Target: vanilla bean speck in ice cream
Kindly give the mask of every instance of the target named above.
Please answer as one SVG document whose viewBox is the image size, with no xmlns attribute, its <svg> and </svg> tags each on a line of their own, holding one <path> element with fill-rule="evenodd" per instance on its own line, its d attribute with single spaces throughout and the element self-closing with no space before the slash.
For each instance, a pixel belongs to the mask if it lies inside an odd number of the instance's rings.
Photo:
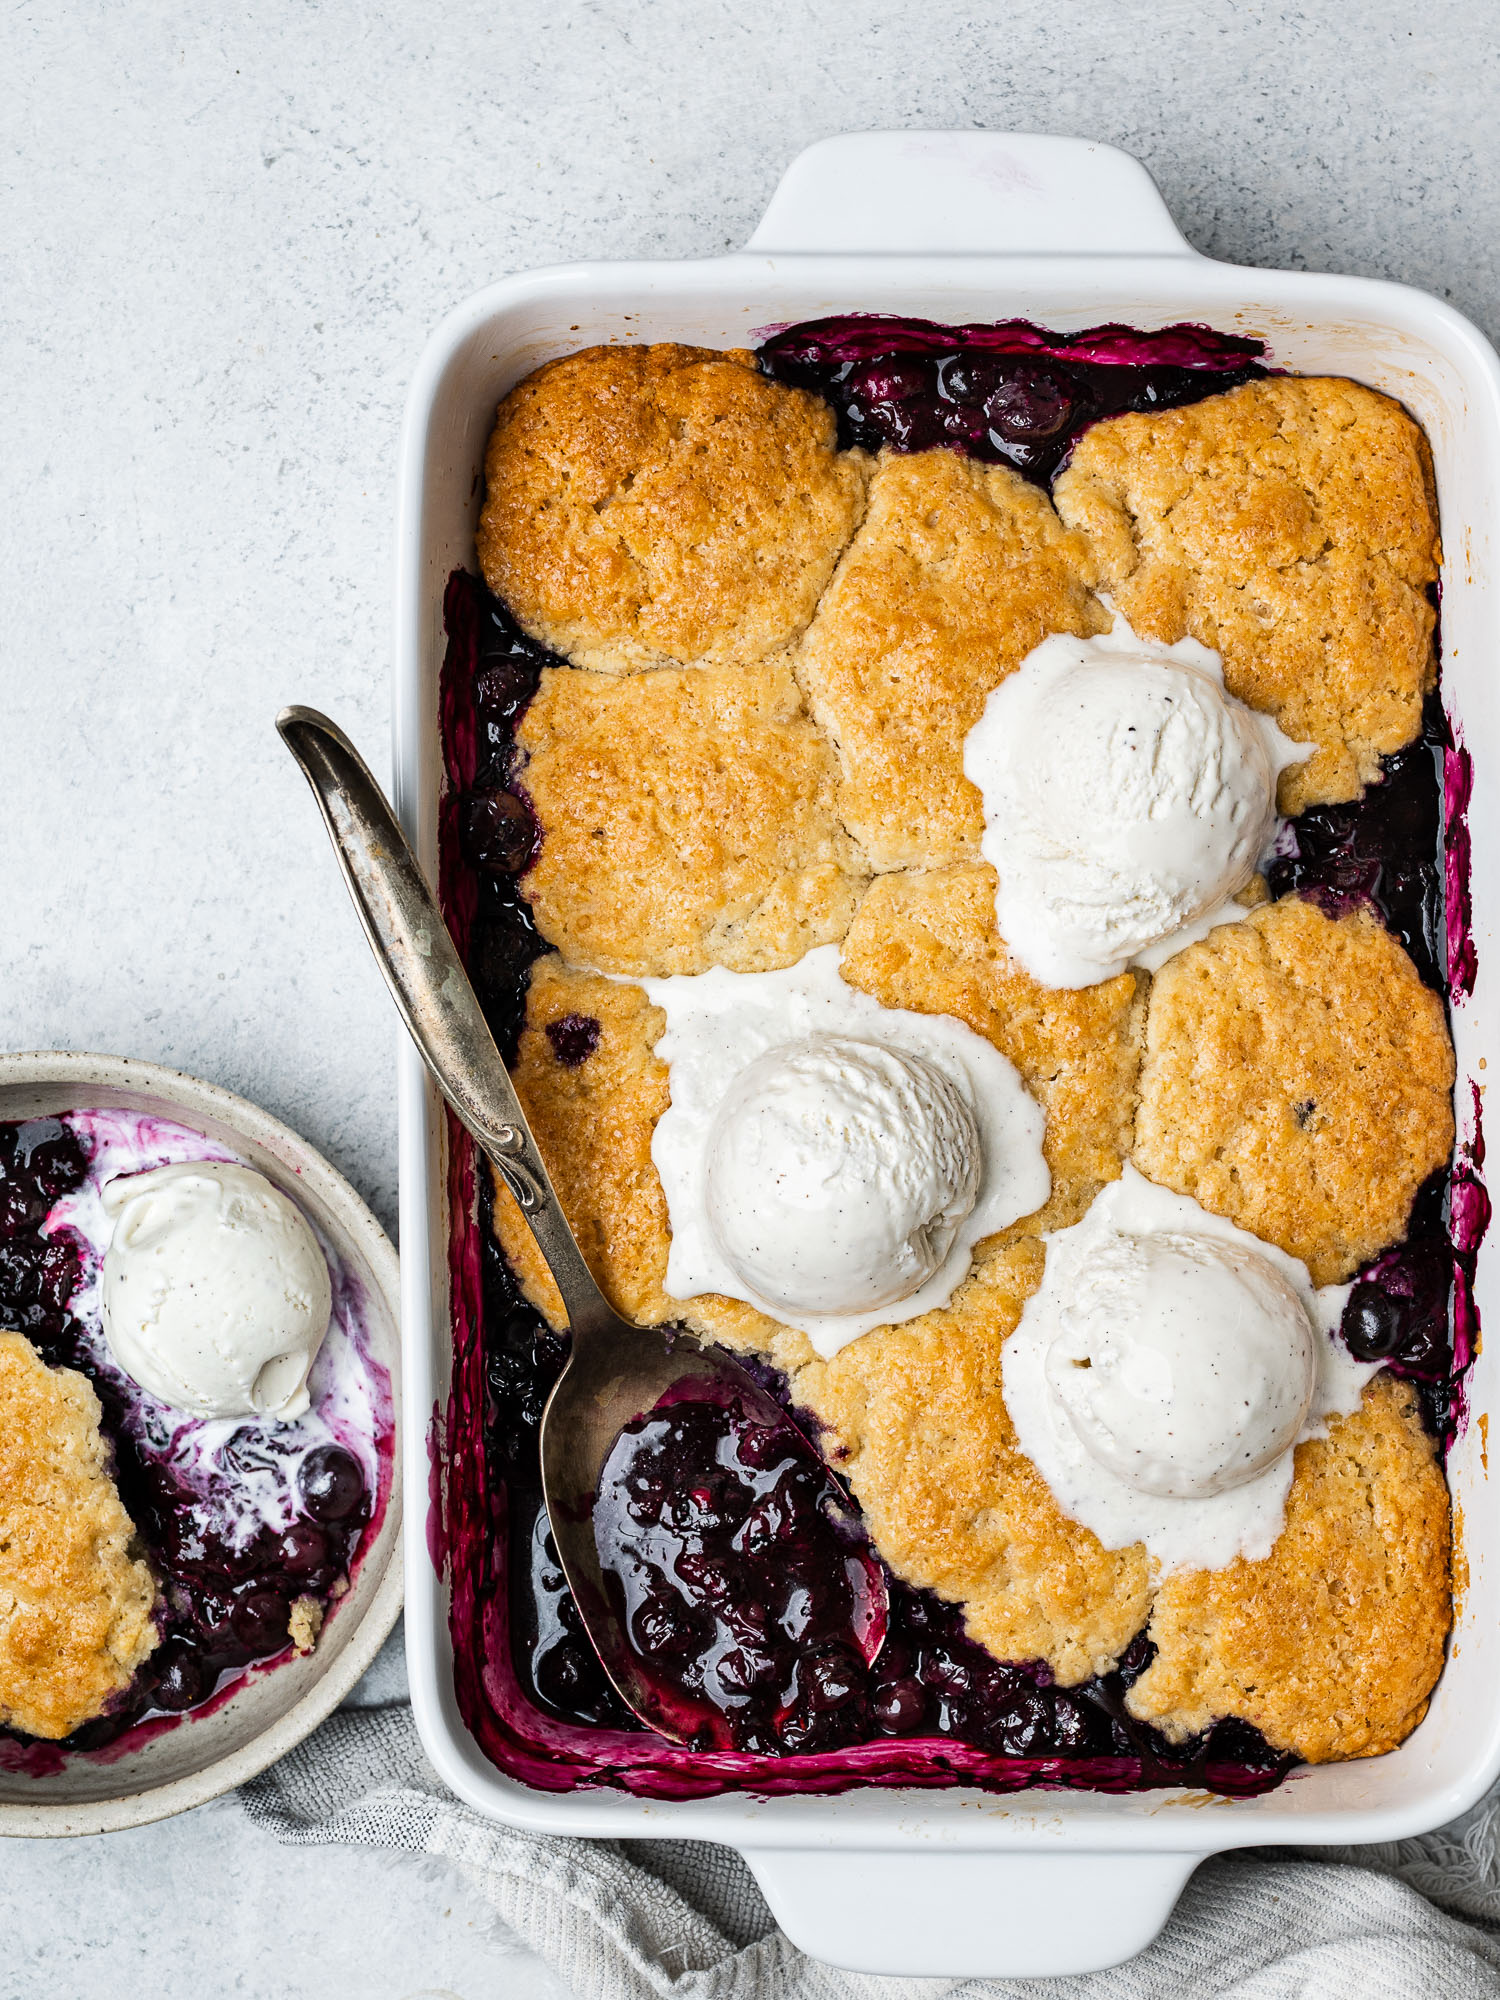
<svg viewBox="0 0 1500 2000">
<path fill-rule="evenodd" d="M 1244 913 L 1232 899 L 1249 883 L 1274 835 L 1276 785 L 1281 770 L 1308 757 L 1311 746 L 1292 743 L 1271 720 L 1226 693 L 1220 656 L 1189 638 L 1169 647 L 1141 641 L 1118 616 L 1110 633 L 1096 638 L 1048 637 L 989 695 L 984 714 L 964 742 L 964 772 L 982 793 L 985 828 L 980 850 L 997 871 L 996 922 L 1012 953 L 1033 976 L 1054 987 L 1080 987 L 1113 977 L 1132 963 L 1152 968 L 1214 925 Z"/>
<path fill-rule="evenodd" d="M 825 1357 L 876 1325 L 910 1319 L 943 1303 L 965 1277 L 975 1243 L 1044 1204 L 1051 1180 L 1042 1152 L 1044 1115 L 1005 1056 L 955 1018 L 887 1008 L 841 979 L 838 949 L 829 945 L 782 971 L 741 975 L 727 970 L 643 982 L 669 1024 L 655 1051 L 669 1066 L 671 1103 L 653 1133 L 652 1154 L 666 1193 L 672 1234 L 665 1290 L 678 1300 L 713 1292 L 744 1300 L 784 1324 L 799 1327 Z"/>
<path fill-rule="evenodd" d="M 116 1362 L 136 1383 L 172 1407 L 200 1418 L 253 1417 L 293 1421 L 309 1408 L 308 1376 L 330 1323 L 331 1285 L 327 1263 L 311 1227 L 294 1203 L 256 1170 L 227 1162 L 185 1161 L 114 1179 L 105 1186 L 101 1202 L 114 1227 L 103 1262 L 101 1307 L 104 1333 Z"/>
</svg>

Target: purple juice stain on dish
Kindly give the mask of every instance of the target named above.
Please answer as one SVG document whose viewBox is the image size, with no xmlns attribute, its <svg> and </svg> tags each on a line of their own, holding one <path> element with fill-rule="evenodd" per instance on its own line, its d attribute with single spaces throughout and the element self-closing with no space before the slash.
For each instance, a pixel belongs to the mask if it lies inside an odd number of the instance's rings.
<svg viewBox="0 0 1500 2000">
<path fill-rule="evenodd" d="M 1445 826 L 1443 848 L 1443 876 L 1446 901 L 1446 966 L 1450 996 L 1471 996 L 1477 973 L 1477 956 L 1473 934 L 1470 880 L 1471 868 L 1471 840 L 1468 819 L 1473 783 L 1472 757 L 1466 748 L 1450 739 L 1444 751 Z"/>
<path fill-rule="evenodd" d="M 1008 464 L 1029 479 L 1047 486 L 1084 430 L 1104 416 L 1176 408 L 1266 376 L 1263 342 L 1183 324 L 1148 334 L 1112 324 L 1062 336 L 1023 322 L 953 326 L 880 315 L 850 314 L 776 331 L 757 350 L 762 368 L 776 379 L 821 395 L 836 410 L 842 446 L 912 452 L 946 446 L 985 462 Z"/>
<path fill-rule="evenodd" d="M 187 1128 L 128 1112 L 83 1110 L 58 1118 L 0 1125 L 0 1323 L 26 1332 L 46 1362 L 83 1372 L 98 1395 L 118 1489 L 158 1583 L 160 1642 L 114 1707 L 55 1746 L 9 1735 L 8 1767 L 42 1771 L 71 1750 L 120 1755 L 237 1684 L 247 1669 L 288 1652 L 292 1604 L 309 1597 L 328 1613 L 346 1589 L 389 1490 L 394 1426 L 389 1380 L 366 1350 L 355 1282 L 334 1259 L 332 1324 L 312 1374 L 313 1409 L 297 1424 L 273 1425 L 187 1419 L 138 1388 L 115 1365 L 103 1337 L 98 1305 L 99 1271 L 109 1232 L 97 1196 L 108 1178 L 180 1159 L 228 1159 L 234 1156 Z"/>
</svg>

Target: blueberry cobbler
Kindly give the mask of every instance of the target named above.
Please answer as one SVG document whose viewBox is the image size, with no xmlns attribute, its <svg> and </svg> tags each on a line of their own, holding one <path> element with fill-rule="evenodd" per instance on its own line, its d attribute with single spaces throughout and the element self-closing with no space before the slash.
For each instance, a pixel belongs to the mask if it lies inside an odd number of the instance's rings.
<svg viewBox="0 0 1500 2000">
<path fill-rule="evenodd" d="M 567 1594 L 539 1494 L 537 1423 L 566 1350 L 566 1315 L 513 1201 L 451 1131 L 455 1358 L 433 1533 L 451 1575 L 457 1693 L 468 1727 L 500 1767 L 547 1789 L 602 1783 L 657 1797 L 882 1785 L 1268 1788 L 1295 1764 L 1378 1755 L 1424 1716 L 1452 1621 L 1450 1511 L 1443 1470 L 1473 1343 L 1472 1261 L 1488 1215 L 1477 1121 L 1456 1157 L 1450 999 L 1473 982 L 1465 925 L 1464 760 L 1436 690 L 1437 518 L 1427 443 L 1400 405 L 1350 381 L 1273 374 L 1258 343 L 1192 328 L 1074 333 L 853 317 L 780 331 L 753 354 L 664 345 L 586 349 L 537 369 L 503 400 L 487 453 L 477 566 L 448 584 L 442 878 L 445 904 L 576 1236 L 613 1305 L 640 1324 L 679 1323 L 743 1356 L 789 1413 L 780 1427 L 717 1403 L 670 1397 L 618 1439 L 595 1505 L 594 1534 L 634 1648 L 684 1716 L 680 1745 L 642 1728 L 612 1694 Z M 830 1481 L 858 1506 L 862 1549 L 835 1533 Z M 860 1565 L 884 1572 L 890 1609 L 872 1620 Z"/>
<path fill-rule="evenodd" d="M 125 1109 L 87 1109 L 0 1126 L 0 1666 L 0 1767 L 47 1776 L 68 1750 L 117 1755 L 234 1688 L 251 1665 L 310 1651 L 352 1576 L 389 1491 L 393 1441 L 391 1383 L 368 1346 L 360 1288 L 289 1196 L 221 1146 L 184 1127 Z"/>
</svg>

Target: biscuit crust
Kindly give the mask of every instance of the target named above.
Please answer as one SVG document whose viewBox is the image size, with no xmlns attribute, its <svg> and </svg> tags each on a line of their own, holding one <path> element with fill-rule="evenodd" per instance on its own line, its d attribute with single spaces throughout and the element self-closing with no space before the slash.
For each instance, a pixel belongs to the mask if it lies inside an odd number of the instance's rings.
<svg viewBox="0 0 1500 2000">
<path fill-rule="evenodd" d="M 879 1551 L 898 1576 L 962 1606 L 971 1636 L 1002 1660 L 1046 1660 L 1064 1686 L 1109 1670 L 1145 1620 L 1148 1607 L 1148 1560 L 1140 1545 L 1109 1552 L 1089 1530 L 1063 1516 L 1043 1478 L 1017 1444 L 1002 1394 L 1002 1347 L 1043 1271 L 1043 1246 L 1033 1238 L 983 1256 L 947 1307 L 898 1326 L 880 1328 L 852 1343 L 830 1362 L 814 1361 L 794 1378 L 793 1403 L 809 1408 L 831 1434 L 827 1443 L 858 1498 Z"/>
<path fill-rule="evenodd" d="M 550 955 L 533 966 L 513 1081 L 561 1202 L 594 1277 L 618 1312 L 642 1325 L 678 1322 L 738 1350 L 765 1353 L 789 1371 L 813 1354 L 807 1338 L 738 1301 L 710 1294 L 682 1303 L 663 1290 L 671 1238 L 665 1196 L 651 1156 L 651 1134 L 670 1101 L 667 1067 L 652 1051 L 667 1022 L 640 986 L 579 972 Z M 499 1241 L 527 1299 L 558 1329 L 566 1323 L 562 1301 L 512 1197 L 498 1186 L 492 1221 Z M 548 1025 L 571 1015 L 594 1019 L 601 1029 L 593 1052 L 575 1066 L 560 1061 L 545 1031 Z"/>
<path fill-rule="evenodd" d="M 1211 1572 L 1174 1572 L 1157 1591 L 1150 1628 L 1157 1656 L 1125 1697 L 1131 1714 L 1181 1741 L 1224 1715 L 1247 1719 L 1276 1747 L 1313 1763 L 1381 1754 L 1399 1745 L 1421 1720 L 1441 1669 L 1451 1616 L 1449 1498 L 1411 1387 L 1383 1374 L 1368 1386 L 1359 1411 L 1330 1421 L 1328 1438 L 1299 1445 L 1285 1528 L 1268 1559 Z"/>
<path fill-rule="evenodd" d="M 1154 979 L 1149 1004 L 1134 1153 L 1141 1172 L 1304 1261 L 1318 1285 L 1341 1282 L 1403 1235 L 1420 1182 L 1448 1161 L 1453 1143 L 1453 1053 L 1440 999 L 1424 985 L 1403 948 L 1373 916 L 1363 912 L 1332 920 L 1298 897 L 1258 907 L 1245 921 L 1223 926 L 1169 960 Z"/>
<path fill-rule="evenodd" d="M 1010 955 L 995 926 L 995 874 L 987 864 L 878 876 L 862 901 L 843 947 L 843 977 L 887 1006 L 954 1016 L 1009 1057 L 1047 1116 L 1043 1150 L 1054 1181 L 1047 1205 L 990 1241 L 1007 1241 L 1079 1221 L 1102 1186 L 1117 1177 L 1131 1144 L 1144 1025 L 1146 978 L 1131 971 L 1083 990 L 1050 989 L 1037 983 Z"/>
<path fill-rule="evenodd" d="M 1434 684 L 1434 611 L 1425 591 L 1437 578 L 1440 554 L 1430 454 L 1420 428 L 1395 401 L 1347 380 L 1329 378 L 1280 378 L 1256 382 L 1175 411 L 1107 418 L 1082 435 L 1053 492 L 1062 519 L 1089 539 L 1101 582 L 1138 634 L 1169 642 L 1190 635 L 1221 652 L 1229 691 L 1273 716 L 1291 739 L 1317 745 L 1311 759 L 1282 773 L 1279 796 L 1283 812 L 1355 798 L 1380 772 L 1380 758 L 1415 739 L 1424 695 Z"/>
<path fill-rule="evenodd" d="M 533 637 L 583 667 L 614 674 L 686 662 L 750 664 L 793 641 L 806 625 L 863 506 L 864 460 L 837 451 L 834 413 L 821 399 L 763 377 L 750 354 L 665 345 L 589 348 L 545 365 L 521 382 L 501 403 L 486 455 L 486 496 L 477 537 L 484 578 Z"/>
<path fill-rule="evenodd" d="M 46 1365 L 22 1333 L 0 1330 L 0 1723 L 36 1737 L 58 1740 L 105 1711 L 111 1697 L 123 1692 L 160 1637 L 152 1616 L 157 1591 L 149 1568 L 131 1552 L 135 1531 L 107 1467 L 98 1396 L 82 1373 Z"/>
<path fill-rule="evenodd" d="M 704 972 L 715 964 L 746 972 L 788 966 L 814 947 L 842 938 L 867 877 L 863 859 L 837 818 L 837 767 L 831 747 L 803 712 L 799 688 L 786 664 L 754 668 L 664 669 L 623 679 L 569 669 L 546 671 L 516 736 L 527 761 L 520 775 L 542 830 L 539 853 L 522 884 L 540 930 L 571 962 L 610 972 L 648 976 Z"/>
<path fill-rule="evenodd" d="M 1110 621 L 1091 593 L 1092 565 L 1084 539 L 1065 530 L 1045 495 L 1006 467 L 989 467 L 942 449 L 912 455 L 882 454 L 871 481 L 866 516 L 821 603 L 796 658 L 813 715 L 838 745 L 842 772 L 841 813 L 878 872 L 978 860 L 983 821 L 980 793 L 962 774 L 962 742 L 983 711 L 986 696 L 1049 633 L 1097 634 Z"/>
</svg>

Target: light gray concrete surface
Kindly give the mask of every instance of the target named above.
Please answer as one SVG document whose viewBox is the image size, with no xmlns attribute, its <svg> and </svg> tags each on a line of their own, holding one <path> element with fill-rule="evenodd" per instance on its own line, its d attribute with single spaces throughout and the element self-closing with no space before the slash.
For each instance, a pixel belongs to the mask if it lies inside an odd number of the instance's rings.
<svg viewBox="0 0 1500 2000">
<path fill-rule="evenodd" d="M 293 698 L 327 707 L 386 769 L 389 579 L 395 447 L 404 386 L 425 333 L 447 307 L 504 272 L 577 256 L 704 255 L 744 241 L 785 163 L 807 142 L 840 130 L 905 127 L 1049 130 L 1108 139 L 1143 157 L 1194 244 L 1226 259 L 1397 277 L 1445 295 L 1493 334 L 1500 323 L 1500 41 L 1495 10 L 1471 0 L 1111 0 L 835 0 L 244 0 L 240 6 L 21 0 L 0 25 L 4 101 L 0 390 L 6 406 L 0 482 L 0 1046 L 75 1046 L 166 1060 L 249 1094 L 298 1126 L 354 1179 L 389 1224 L 396 1203 L 392 1026 L 303 787 L 270 728 L 276 707 Z M 293 1996 L 548 1995 L 559 1990 L 539 1962 L 498 1951 L 462 1885 L 395 1856 L 278 1848 L 229 1805 L 103 1842 L 13 1845 L 0 1872 L 0 1996 Z"/>
</svg>

